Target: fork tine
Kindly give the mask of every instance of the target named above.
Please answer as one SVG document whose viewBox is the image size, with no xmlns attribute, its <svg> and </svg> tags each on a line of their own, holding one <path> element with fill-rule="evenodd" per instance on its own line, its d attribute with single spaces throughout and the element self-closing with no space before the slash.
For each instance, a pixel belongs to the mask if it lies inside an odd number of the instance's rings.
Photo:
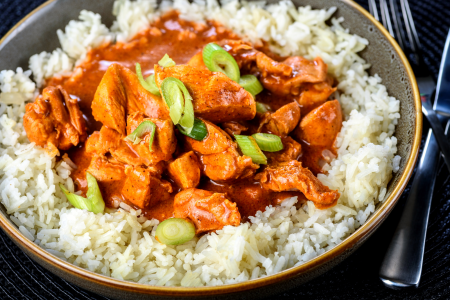
<svg viewBox="0 0 450 300">
<path fill-rule="evenodd" d="M 370 12 L 374 17 L 378 22 L 379 20 L 379 18 L 377 8 L 375 1 L 376 0 L 369 0 L 369 8 Z"/>
<path fill-rule="evenodd" d="M 401 24 L 401 20 L 399 20 L 398 13 L 398 8 L 396 0 L 390 0 L 390 7 L 396 34 L 397 40 L 397 41 L 402 49 L 403 50 L 405 50 L 403 41 L 404 39 L 403 33 L 400 29 Z"/>
<path fill-rule="evenodd" d="M 385 0 L 380 0 L 380 7 L 383 23 L 384 27 L 388 30 L 391 35 L 391 36 L 395 38 L 395 35 L 393 30 L 391 21 L 387 4 Z"/>
<path fill-rule="evenodd" d="M 414 59 L 416 64 L 420 65 L 420 57 L 418 51 L 420 48 L 420 42 L 418 42 L 418 39 L 417 32 L 415 29 L 414 23 L 412 19 L 412 15 L 407 0 L 400 0 L 405 25 L 407 33 L 408 38 Z"/>
<path fill-rule="evenodd" d="M 417 45 L 419 51 L 420 50 L 422 49 L 421 45 L 415 25 L 413 19 L 408 0 L 401 0 L 404 2 L 406 13 L 408 17 L 409 21 L 409 25 L 410 25 L 414 40 Z"/>
</svg>

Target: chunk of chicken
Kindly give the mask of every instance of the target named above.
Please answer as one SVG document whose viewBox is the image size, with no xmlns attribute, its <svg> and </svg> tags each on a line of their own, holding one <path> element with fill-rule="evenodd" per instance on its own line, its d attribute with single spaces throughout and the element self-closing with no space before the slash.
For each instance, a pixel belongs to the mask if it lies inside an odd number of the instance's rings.
<svg viewBox="0 0 450 300">
<path fill-rule="evenodd" d="M 172 121 L 168 119 L 144 118 L 144 114 L 140 112 L 136 112 L 127 116 L 127 135 L 132 133 L 143 121 L 148 120 L 156 124 L 156 131 L 152 145 L 152 149 L 149 153 L 149 142 L 150 134 L 146 134 L 143 141 L 138 145 L 145 146 L 137 148 L 139 156 L 145 155 L 154 163 L 161 161 L 167 161 L 171 159 L 176 148 L 177 142 Z"/>
<path fill-rule="evenodd" d="M 307 168 L 303 168 L 301 163 L 295 160 L 283 163 L 273 166 L 268 166 L 263 172 L 258 174 L 256 179 L 260 181 L 261 185 L 265 188 L 276 192 L 298 190 L 302 192 L 308 200 L 312 201 L 318 209 L 325 209 L 334 206 L 337 202 L 340 196 L 338 191 L 331 190 L 320 182 Z"/>
<path fill-rule="evenodd" d="M 177 185 L 183 189 L 192 188 L 197 187 L 200 182 L 201 173 L 200 164 L 197 157 L 193 151 L 190 151 L 180 156 L 176 159 L 168 164 L 167 170 L 172 180 L 174 180 Z"/>
<path fill-rule="evenodd" d="M 92 159 L 87 171 L 97 179 L 97 181 L 105 183 L 105 182 L 109 182 L 122 180 L 125 176 L 124 165 L 114 160 L 109 159 L 104 157 L 96 157 Z"/>
<path fill-rule="evenodd" d="M 170 120 L 169 113 L 167 106 L 161 97 L 154 95 L 142 87 L 138 80 L 136 75 L 130 70 L 118 64 L 112 64 L 107 70 L 98 87 L 91 107 L 94 118 L 110 128 L 115 130 L 119 133 L 124 135 L 126 131 L 126 116 L 135 112 L 143 112 L 146 117 L 164 120 Z"/>
<path fill-rule="evenodd" d="M 103 156 L 109 153 L 120 162 L 136 166 L 140 165 L 144 165 L 148 166 L 155 165 L 162 161 L 166 161 L 172 158 L 172 154 L 176 148 L 176 138 L 173 129 L 173 125 L 170 120 L 150 119 L 144 119 L 142 113 L 136 113 L 129 116 L 127 130 L 130 134 L 144 120 L 150 120 L 156 124 L 156 131 L 152 146 L 152 152 L 149 148 L 149 142 L 150 134 L 146 134 L 143 138 L 141 142 L 135 145 L 118 132 L 105 126 L 101 128 L 100 132 L 94 132 L 89 138 L 86 144 L 87 152 L 96 155 Z"/>
<path fill-rule="evenodd" d="M 287 136 L 290 132 L 296 128 L 300 120 L 300 108 L 297 102 L 295 101 L 283 106 L 274 112 L 266 112 L 262 119 L 259 127 L 258 132 L 270 132 L 277 135 L 281 137 Z"/>
<path fill-rule="evenodd" d="M 277 62 L 265 54 L 256 50 L 248 44 L 242 41 L 232 40 L 223 40 L 218 43 L 233 56 L 244 73 L 251 73 L 257 75 L 265 88 L 276 94 L 283 95 L 299 95 L 303 84 L 306 83 L 318 83 L 326 80 L 327 72 L 327 66 L 319 56 L 312 61 L 306 59 L 298 56 L 288 58 L 282 62 Z"/>
<path fill-rule="evenodd" d="M 325 82 L 315 83 L 305 83 L 302 88 L 301 94 L 299 96 L 297 100 L 301 108 L 302 115 L 304 116 L 310 112 L 310 111 L 326 102 L 329 97 L 337 90 L 334 88 L 326 81 Z"/>
<path fill-rule="evenodd" d="M 151 207 L 162 201 L 168 200 L 173 190 L 171 184 L 154 176 L 150 170 L 142 167 L 138 167 L 126 166 L 125 171 L 126 178 L 122 190 L 122 194 L 125 198 L 125 199 L 142 209 Z"/>
<path fill-rule="evenodd" d="M 48 87 L 44 89 L 42 95 L 38 97 L 34 103 L 30 103 L 26 105 L 26 112 L 24 116 L 24 126 L 29 140 L 39 146 L 46 148 L 50 155 L 54 156 L 59 154 L 58 149 L 65 150 L 77 145 L 81 142 L 84 142 L 87 136 L 86 131 L 86 125 L 76 99 L 71 98 L 68 94 L 61 86 L 56 87 Z"/>
<path fill-rule="evenodd" d="M 235 203 L 228 200 L 225 194 L 219 193 L 214 193 L 209 191 L 192 188 L 181 191 L 175 196 L 174 203 L 174 216 L 177 218 L 189 218 L 195 225 L 197 234 L 222 229 L 225 225 L 238 226 L 240 223 L 241 217 Z"/>
<path fill-rule="evenodd" d="M 201 68 L 206 69 L 207 69 L 206 65 L 204 63 L 203 58 L 202 51 L 201 51 L 195 55 L 189 60 L 187 64 L 193 67 Z"/>
<path fill-rule="evenodd" d="M 254 118 L 256 113 L 256 104 L 252 95 L 245 90 L 237 83 L 233 81 L 221 72 L 211 72 L 203 68 L 186 65 L 179 65 L 172 67 L 165 68 L 155 65 L 155 80 L 157 85 L 160 86 L 163 80 L 168 77 L 174 77 L 182 81 L 188 90 L 193 99 L 193 103 L 195 115 L 216 123 L 231 121 L 250 120 Z"/>
<path fill-rule="evenodd" d="M 203 141 L 198 141 L 189 137 L 185 137 L 188 145 L 192 150 L 196 152 L 200 159 L 203 169 L 204 174 L 213 180 L 223 181 L 249 177 L 260 167 L 253 163 L 251 158 L 247 156 L 241 156 L 236 149 L 236 145 L 226 133 L 217 126 L 207 121 L 203 120 L 207 126 L 208 134 Z"/>
<path fill-rule="evenodd" d="M 300 156 L 302 152 L 301 144 L 300 144 L 291 138 L 291 137 L 288 136 L 281 139 L 283 144 L 283 150 L 275 152 L 265 152 L 265 154 L 268 160 L 269 165 L 274 165 L 281 162 L 287 162 L 293 160 L 297 160 Z"/>
<path fill-rule="evenodd" d="M 342 112 L 338 100 L 334 100 L 332 101 L 328 101 L 310 112 L 302 119 L 294 134 L 297 138 L 304 141 L 310 145 L 317 146 L 332 146 L 342 126 Z"/>
<path fill-rule="evenodd" d="M 211 191 L 228 195 L 232 201 L 236 203 L 242 220 L 247 220 L 249 216 L 255 216 L 258 211 L 264 211 L 266 207 L 272 204 L 271 197 L 271 192 L 263 188 L 259 182 L 255 182 L 252 180 L 241 180 L 232 184 L 219 184 L 216 182 L 212 183 L 211 181 L 205 183 L 202 187 L 209 191 Z"/>
<path fill-rule="evenodd" d="M 226 132 L 231 136 L 236 135 L 234 134 L 239 135 L 243 132 L 249 129 L 248 128 L 248 127 L 238 122 L 230 121 L 232 122 L 226 122 L 221 124 L 221 126 L 225 132 Z"/>
</svg>

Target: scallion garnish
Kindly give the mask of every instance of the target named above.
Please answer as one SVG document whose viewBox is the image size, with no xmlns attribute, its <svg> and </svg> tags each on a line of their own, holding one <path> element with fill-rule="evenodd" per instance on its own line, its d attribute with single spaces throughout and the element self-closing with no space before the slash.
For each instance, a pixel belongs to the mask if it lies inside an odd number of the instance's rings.
<svg viewBox="0 0 450 300">
<path fill-rule="evenodd" d="M 240 72 L 239 67 L 235 59 L 226 51 L 218 45 L 214 43 L 208 43 L 204 48 L 202 54 L 204 63 L 209 70 L 213 72 L 221 72 L 236 82 L 239 82 L 240 76 Z"/>
<path fill-rule="evenodd" d="M 259 113 L 265 113 L 269 110 L 266 104 L 260 103 L 261 102 L 256 102 L 256 111 Z"/>
<path fill-rule="evenodd" d="M 138 63 L 136 63 L 136 72 L 138 79 L 140 83 L 144 88 L 150 92 L 155 95 L 160 96 L 160 93 L 158 88 L 156 85 L 154 74 L 151 75 L 145 79 L 144 78 L 142 73 L 140 64 Z"/>
<path fill-rule="evenodd" d="M 259 81 L 256 76 L 249 74 L 248 75 L 244 75 L 240 77 L 239 82 L 240 85 L 254 97 L 262 91 L 263 91 L 263 87 Z"/>
<path fill-rule="evenodd" d="M 253 137 L 249 136 L 239 135 L 234 135 L 236 139 L 236 141 L 243 154 L 252 158 L 253 163 L 260 164 L 267 164 L 267 158 L 261 150 Z"/>
<path fill-rule="evenodd" d="M 185 219 L 177 218 L 169 218 L 162 222 L 157 226 L 156 233 L 156 239 L 160 242 L 167 245 L 179 245 L 189 241 L 195 236 L 195 227 L 193 223 Z"/>
<path fill-rule="evenodd" d="M 190 133 L 194 124 L 194 111 L 192 103 L 192 98 L 185 86 L 179 79 L 172 77 L 166 77 L 161 84 L 162 96 L 169 108 L 169 113 L 174 125 L 180 124 L 187 133 Z"/>
<path fill-rule="evenodd" d="M 255 140 L 261 150 L 269 152 L 275 152 L 279 151 L 283 149 L 283 144 L 280 137 L 276 135 L 272 134 L 264 133 L 257 133 L 252 135 L 252 136 Z"/>
<path fill-rule="evenodd" d="M 105 206 L 96 178 L 86 171 L 86 177 L 88 186 L 88 190 L 86 194 L 87 198 L 77 195 L 68 191 L 64 186 L 65 185 L 59 184 L 61 189 L 69 201 L 75 208 L 88 210 L 94 213 L 103 213 Z"/>
<path fill-rule="evenodd" d="M 165 54 L 162 59 L 158 62 L 159 65 L 164 68 L 167 67 L 172 67 L 176 65 L 176 63 L 167 55 L 169 54 Z"/>
<path fill-rule="evenodd" d="M 194 121 L 194 125 L 190 133 L 187 133 L 182 127 L 182 126 L 177 125 L 177 127 L 181 133 L 196 140 L 201 141 L 206 137 L 208 133 L 207 128 L 205 124 L 201 119 L 195 118 Z"/>
<path fill-rule="evenodd" d="M 156 130 L 156 126 L 154 122 L 147 120 L 142 121 L 135 130 L 125 138 L 131 142 L 136 145 L 137 144 L 141 141 L 143 136 L 148 133 L 150 133 L 149 146 L 149 150 L 152 151 L 152 145 L 154 138 Z"/>
</svg>

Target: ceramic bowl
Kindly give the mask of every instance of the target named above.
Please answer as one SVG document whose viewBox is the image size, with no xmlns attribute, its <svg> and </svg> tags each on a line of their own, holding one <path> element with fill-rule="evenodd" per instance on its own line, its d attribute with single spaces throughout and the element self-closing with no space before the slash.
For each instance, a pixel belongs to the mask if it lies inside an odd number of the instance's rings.
<svg viewBox="0 0 450 300">
<path fill-rule="evenodd" d="M 334 248 L 300 266 L 292 268 L 271 276 L 230 285 L 196 288 L 162 287 L 146 285 L 123 281 L 96 274 L 68 263 L 50 254 L 26 238 L 10 220 L 3 206 L 0 204 L 0 225 L 10 238 L 27 254 L 46 269 L 83 288 L 111 298 L 122 299 L 197 298 L 213 297 L 219 299 L 252 299 L 266 297 L 295 287 L 322 274 L 342 261 L 358 248 L 379 226 L 390 213 L 404 189 L 412 173 L 418 154 L 421 139 L 422 121 L 421 107 L 418 88 L 411 68 L 401 49 L 384 28 L 366 11 L 354 2 L 347 0 L 292 0 L 297 5 L 310 5 L 315 8 L 337 7 L 336 17 L 344 17 L 343 26 L 352 32 L 368 39 L 370 44 L 360 55 L 372 65 L 370 73 L 380 75 L 390 94 L 400 100 L 400 118 L 395 134 L 398 140 L 398 154 L 402 157 L 400 169 L 390 181 L 385 201 L 379 205 L 368 221 L 340 244 Z M 13 69 L 20 66 L 27 70 L 28 59 L 31 55 L 45 51 L 51 51 L 59 46 L 56 30 L 64 27 L 71 19 L 76 19 L 83 8 L 100 14 L 105 25 L 110 26 L 113 20 L 112 11 L 113 0 L 60 0 L 47 2 L 32 12 L 11 30 L 0 42 L 0 70 Z"/>
</svg>

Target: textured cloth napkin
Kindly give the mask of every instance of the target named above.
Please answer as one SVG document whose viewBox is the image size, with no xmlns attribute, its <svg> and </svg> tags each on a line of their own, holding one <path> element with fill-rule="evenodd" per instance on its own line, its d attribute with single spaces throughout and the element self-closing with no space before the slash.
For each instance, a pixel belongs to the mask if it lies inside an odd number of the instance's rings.
<svg viewBox="0 0 450 300">
<path fill-rule="evenodd" d="M 419 288 L 407 291 L 394 291 L 384 287 L 378 277 L 378 271 L 383 257 L 409 193 L 408 185 L 395 209 L 373 236 L 351 256 L 332 270 L 309 282 L 285 293 L 271 297 L 271 299 L 426 299 L 450 299 L 450 191 L 449 174 L 443 162 L 440 167 L 434 195 L 428 229 L 422 279 Z M 69 283 L 41 267 L 27 256 L 0 230 L 0 299 L 105 299 Z M 450 25 L 450 0 L 410 0 L 410 4 L 413 16 L 425 53 L 425 59 L 436 78 L 438 73 L 443 48 Z M 0 0 L 0 37 L 36 7 L 45 0 Z M 367 9 L 367 1 L 358 0 L 356 1 Z M 425 121 L 424 138 L 427 131 L 428 125 Z"/>
</svg>

